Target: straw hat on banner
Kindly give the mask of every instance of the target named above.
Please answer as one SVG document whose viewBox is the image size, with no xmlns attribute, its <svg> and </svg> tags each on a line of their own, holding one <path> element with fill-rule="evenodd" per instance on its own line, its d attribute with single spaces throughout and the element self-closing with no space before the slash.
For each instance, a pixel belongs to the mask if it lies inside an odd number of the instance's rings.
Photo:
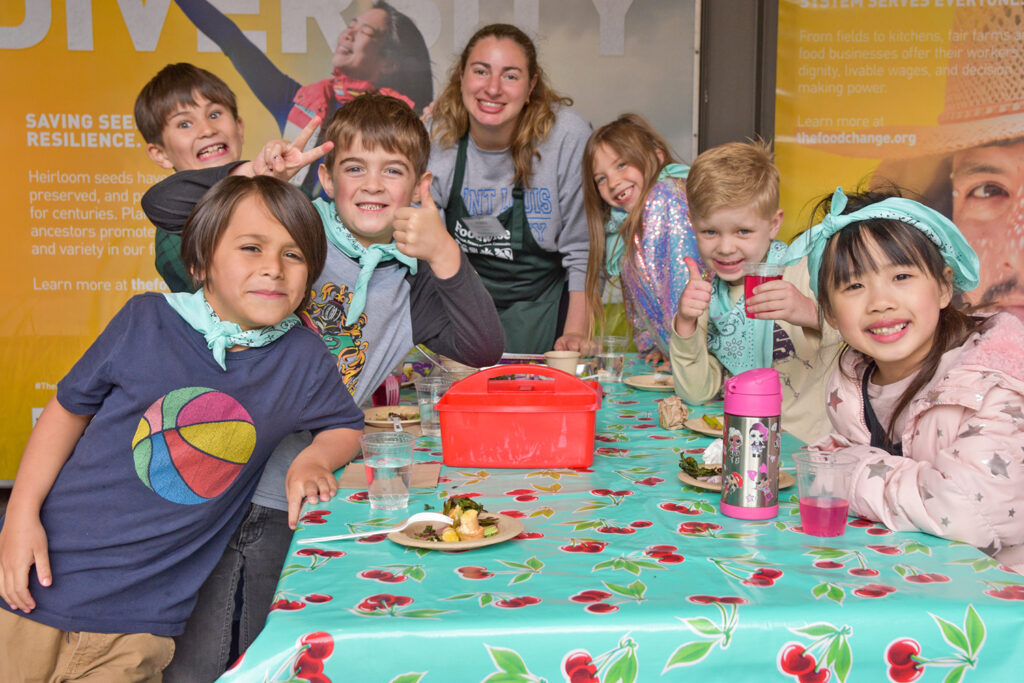
<svg viewBox="0 0 1024 683">
<path fill-rule="evenodd" d="M 966 297 L 975 309 L 1008 310 L 1024 320 L 1024 40 L 1024 6 L 960 8 L 955 12 L 952 30 L 966 36 L 949 47 L 956 49 L 948 64 L 944 109 L 934 126 L 893 126 L 857 131 L 865 135 L 889 135 L 894 144 L 833 147 L 828 150 L 846 155 L 882 158 L 870 182 L 877 187 L 895 182 L 954 220 L 972 246 L 978 251 L 982 267 L 981 285 Z"/>
</svg>

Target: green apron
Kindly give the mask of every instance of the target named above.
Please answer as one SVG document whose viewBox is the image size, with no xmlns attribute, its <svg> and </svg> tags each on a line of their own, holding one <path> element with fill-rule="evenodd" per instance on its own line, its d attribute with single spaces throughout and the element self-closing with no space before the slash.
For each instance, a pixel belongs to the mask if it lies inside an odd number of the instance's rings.
<svg viewBox="0 0 1024 683">
<path fill-rule="evenodd" d="M 541 353 L 552 349 L 558 333 L 558 311 L 566 281 L 561 254 L 542 249 L 534 239 L 526 218 L 523 184 L 519 182 L 513 189 L 513 205 L 495 217 L 498 225 L 489 217 L 473 217 L 468 214 L 461 195 L 466 162 L 467 136 L 459 141 L 453 181 L 445 211 L 447 229 L 468 257 L 494 301 L 505 332 L 505 351 L 512 353 Z"/>
</svg>

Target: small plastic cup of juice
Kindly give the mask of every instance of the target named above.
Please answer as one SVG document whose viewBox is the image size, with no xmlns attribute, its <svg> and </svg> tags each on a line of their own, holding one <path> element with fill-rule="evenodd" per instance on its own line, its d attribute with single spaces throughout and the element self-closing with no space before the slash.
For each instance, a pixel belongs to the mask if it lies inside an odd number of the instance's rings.
<svg viewBox="0 0 1024 683">
<path fill-rule="evenodd" d="M 830 537 L 844 535 L 849 507 L 847 498 L 854 466 L 858 461 L 857 457 L 849 454 L 812 451 L 801 451 L 793 454 L 797 472 L 801 526 L 804 532 L 813 536 Z"/>
<path fill-rule="evenodd" d="M 785 266 L 777 264 L 772 264 L 757 262 L 743 262 L 742 267 L 744 274 L 744 293 L 745 311 L 748 318 L 754 317 L 746 307 L 746 303 L 754 294 L 754 289 L 758 286 L 767 282 L 782 279 Z"/>
</svg>

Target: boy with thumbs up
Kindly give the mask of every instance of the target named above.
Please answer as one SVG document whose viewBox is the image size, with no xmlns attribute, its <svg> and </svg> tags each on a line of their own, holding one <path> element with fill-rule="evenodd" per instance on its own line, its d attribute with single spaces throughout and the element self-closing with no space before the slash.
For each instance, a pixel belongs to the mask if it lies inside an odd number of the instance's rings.
<svg viewBox="0 0 1024 683">
<path fill-rule="evenodd" d="M 806 443 L 828 434 L 830 427 L 825 411 L 824 383 L 836 362 L 840 340 L 837 332 L 819 319 L 805 262 L 785 269 L 783 279 L 759 284 L 745 301 L 743 262 L 783 263 L 787 244 L 774 240 L 782 226 L 783 212 L 779 207 L 779 175 L 765 143 L 727 143 L 701 153 L 691 167 L 687 182 L 687 193 L 699 254 L 712 275 L 710 281 L 703 279 L 695 261 L 686 258 L 690 279 L 678 302 L 670 348 L 676 391 L 688 404 L 701 404 L 714 398 L 721 390 L 724 378 L 755 368 L 773 367 L 778 371 L 783 382 L 783 427 Z"/>
<path fill-rule="evenodd" d="M 313 203 L 322 220 L 329 244 L 325 266 L 300 317 L 306 325 L 318 333 L 337 360 L 338 371 L 357 404 L 362 403 L 417 343 L 475 368 L 496 363 L 504 350 L 504 337 L 497 311 L 481 280 L 447 230 L 429 192 L 431 174 L 426 169 L 431 145 L 424 125 L 406 102 L 373 93 L 359 96 L 336 111 L 326 125 L 323 141 L 335 143 L 317 172 L 330 202 L 318 197 Z M 250 551 L 242 539 L 233 542 L 199 597 L 204 614 L 197 608 L 179 645 L 188 643 L 190 651 L 208 650 L 209 633 L 223 633 L 225 618 L 229 634 L 234 602 L 226 603 L 223 582 L 237 582 L 240 564 L 246 573 L 245 594 L 249 596 L 251 572 L 268 576 L 271 596 L 291 539 L 286 521 L 285 474 L 292 459 L 312 440 L 309 432 L 286 437 L 271 456 L 253 499 L 249 516 L 285 533 L 262 534 L 278 538 L 273 547 Z M 150 217 L 160 228 L 173 232 L 183 224 L 191 207 L 225 172 L 212 169 L 175 174 L 150 190 L 143 205 L 166 207 L 160 218 Z M 198 666 L 171 666 L 171 680 L 202 680 Z M 252 633 L 241 634 L 241 650 L 258 634 L 262 620 Z M 252 610 L 271 608 L 269 596 Z"/>
</svg>

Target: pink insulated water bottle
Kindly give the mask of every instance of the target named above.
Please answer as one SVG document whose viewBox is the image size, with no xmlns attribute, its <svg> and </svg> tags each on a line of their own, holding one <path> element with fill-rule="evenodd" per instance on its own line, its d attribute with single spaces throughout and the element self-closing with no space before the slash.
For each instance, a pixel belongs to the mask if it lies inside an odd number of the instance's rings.
<svg viewBox="0 0 1024 683">
<path fill-rule="evenodd" d="M 778 372 L 773 369 L 753 369 L 732 377 L 725 382 L 724 407 L 725 412 L 721 510 L 724 515 L 741 519 L 768 519 L 778 514 L 778 478 L 781 444 L 781 413 L 782 391 Z"/>
</svg>

